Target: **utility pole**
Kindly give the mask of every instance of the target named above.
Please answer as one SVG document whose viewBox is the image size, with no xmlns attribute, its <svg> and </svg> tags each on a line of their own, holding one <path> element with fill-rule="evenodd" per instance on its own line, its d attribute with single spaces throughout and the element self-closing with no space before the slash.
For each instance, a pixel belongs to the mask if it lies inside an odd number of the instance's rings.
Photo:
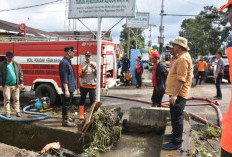
<svg viewBox="0 0 232 157">
<path fill-rule="evenodd" d="M 164 0 L 162 0 L 161 11 L 161 15 L 160 13 L 161 17 L 160 32 L 160 36 L 158 38 L 158 42 L 160 45 L 159 49 L 159 53 L 162 54 L 163 50 L 164 40 L 163 32 L 164 32 L 163 20 L 164 12 Z"/>
<path fill-rule="evenodd" d="M 127 37 L 128 42 L 127 43 L 127 55 L 129 59 L 130 49 L 130 28 L 128 28 Z"/>
<path fill-rule="evenodd" d="M 135 39 L 136 45 L 136 50 L 138 46 L 137 47 L 138 41 L 137 42 L 138 36 L 138 29 L 136 29 Z"/>
<path fill-rule="evenodd" d="M 156 27 L 156 25 L 152 24 L 148 25 L 150 26 L 149 30 L 150 34 L 149 32 L 149 38 L 148 47 L 150 47 L 151 49 L 152 45 L 151 32 L 151 28 L 154 27 Z"/>
</svg>

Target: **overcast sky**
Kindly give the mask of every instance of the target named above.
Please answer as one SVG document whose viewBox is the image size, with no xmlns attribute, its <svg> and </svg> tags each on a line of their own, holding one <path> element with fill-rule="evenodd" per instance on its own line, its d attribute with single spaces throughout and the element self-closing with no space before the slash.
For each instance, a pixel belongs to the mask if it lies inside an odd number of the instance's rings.
<svg viewBox="0 0 232 157">
<path fill-rule="evenodd" d="M 3 20 L 15 23 L 24 23 L 28 26 L 46 31 L 66 31 L 73 28 L 72 22 L 69 27 L 69 22 L 67 19 L 66 4 L 66 0 L 51 4 L 32 8 L 14 11 L 10 11 L 4 12 L 2 10 L 15 8 L 33 5 L 50 2 L 55 0 L 0 0 L 0 19 Z M 209 5 L 213 5 L 218 8 L 227 2 L 227 0 L 164 0 L 164 12 L 168 14 L 188 14 L 193 15 L 197 14 L 202 10 L 204 6 Z M 161 0 L 136 0 L 136 12 L 150 12 L 150 23 L 159 26 L 160 22 Z M 165 41 L 166 43 L 171 40 L 178 36 L 180 29 L 181 24 L 184 19 L 190 17 L 182 17 L 164 16 L 164 27 L 165 25 L 164 33 Z M 119 43 L 119 36 L 122 29 L 121 25 L 125 24 L 127 20 L 123 20 L 114 28 L 112 30 L 114 42 Z M 119 19 L 115 18 L 116 19 L 103 19 L 102 30 L 105 31 L 112 27 Z M 81 19 L 91 30 L 96 31 L 97 29 L 97 19 Z M 158 27 L 152 27 L 152 41 L 153 45 L 158 43 L 159 30 Z M 77 21 L 76 28 L 78 31 L 82 31 L 87 30 L 81 23 Z M 144 34 L 146 41 L 148 40 L 149 30 L 144 30 Z"/>
</svg>

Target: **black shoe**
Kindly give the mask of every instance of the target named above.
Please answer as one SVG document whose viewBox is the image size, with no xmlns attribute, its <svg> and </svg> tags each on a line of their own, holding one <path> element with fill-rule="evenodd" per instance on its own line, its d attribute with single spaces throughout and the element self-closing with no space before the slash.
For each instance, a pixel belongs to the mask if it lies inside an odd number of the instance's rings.
<svg viewBox="0 0 232 157">
<path fill-rule="evenodd" d="M 167 150 L 179 150 L 177 149 L 181 148 L 181 144 L 178 144 L 176 145 L 171 142 L 170 143 L 164 144 L 162 145 L 162 149 Z"/>
<path fill-rule="evenodd" d="M 222 97 L 219 97 L 215 96 L 214 99 L 217 100 L 222 100 Z"/>
<path fill-rule="evenodd" d="M 172 140 L 173 136 L 172 134 L 165 134 L 164 137 L 165 140 Z"/>
</svg>

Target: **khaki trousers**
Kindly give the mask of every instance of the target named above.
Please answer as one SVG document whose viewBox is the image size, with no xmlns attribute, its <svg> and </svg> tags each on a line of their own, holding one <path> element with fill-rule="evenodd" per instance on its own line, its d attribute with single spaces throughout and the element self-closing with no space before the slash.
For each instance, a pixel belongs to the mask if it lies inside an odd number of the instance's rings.
<svg viewBox="0 0 232 157">
<path fill-rule="evenodd" d="M 16 112 L 20 112 L 19 104 L 19 100 L 20 90 L 18 85 L 11 86 L 5 85 L 3 89 L 4 103 L 5 108 L 6 112 L 6 113 L 10 114 L 11 113 L 10 106 L 10 99 L 12 96 L 13 102 L 13 104 Z"/>
</svg>

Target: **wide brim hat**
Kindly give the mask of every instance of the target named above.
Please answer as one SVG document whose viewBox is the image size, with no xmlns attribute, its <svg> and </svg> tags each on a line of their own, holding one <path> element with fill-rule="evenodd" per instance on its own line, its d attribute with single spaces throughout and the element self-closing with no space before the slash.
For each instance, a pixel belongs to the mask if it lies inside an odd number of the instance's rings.
<svg viewBox="0 0 232 157">
<path fill-rule="evenodd" d="M 171 44 L 176 44 L 184 48 L 188 51 L 191 50 L 189 48 L 187 39 L 183 37 L 178 37 L 174 40 L 169 42 Z"/>
</svg>

